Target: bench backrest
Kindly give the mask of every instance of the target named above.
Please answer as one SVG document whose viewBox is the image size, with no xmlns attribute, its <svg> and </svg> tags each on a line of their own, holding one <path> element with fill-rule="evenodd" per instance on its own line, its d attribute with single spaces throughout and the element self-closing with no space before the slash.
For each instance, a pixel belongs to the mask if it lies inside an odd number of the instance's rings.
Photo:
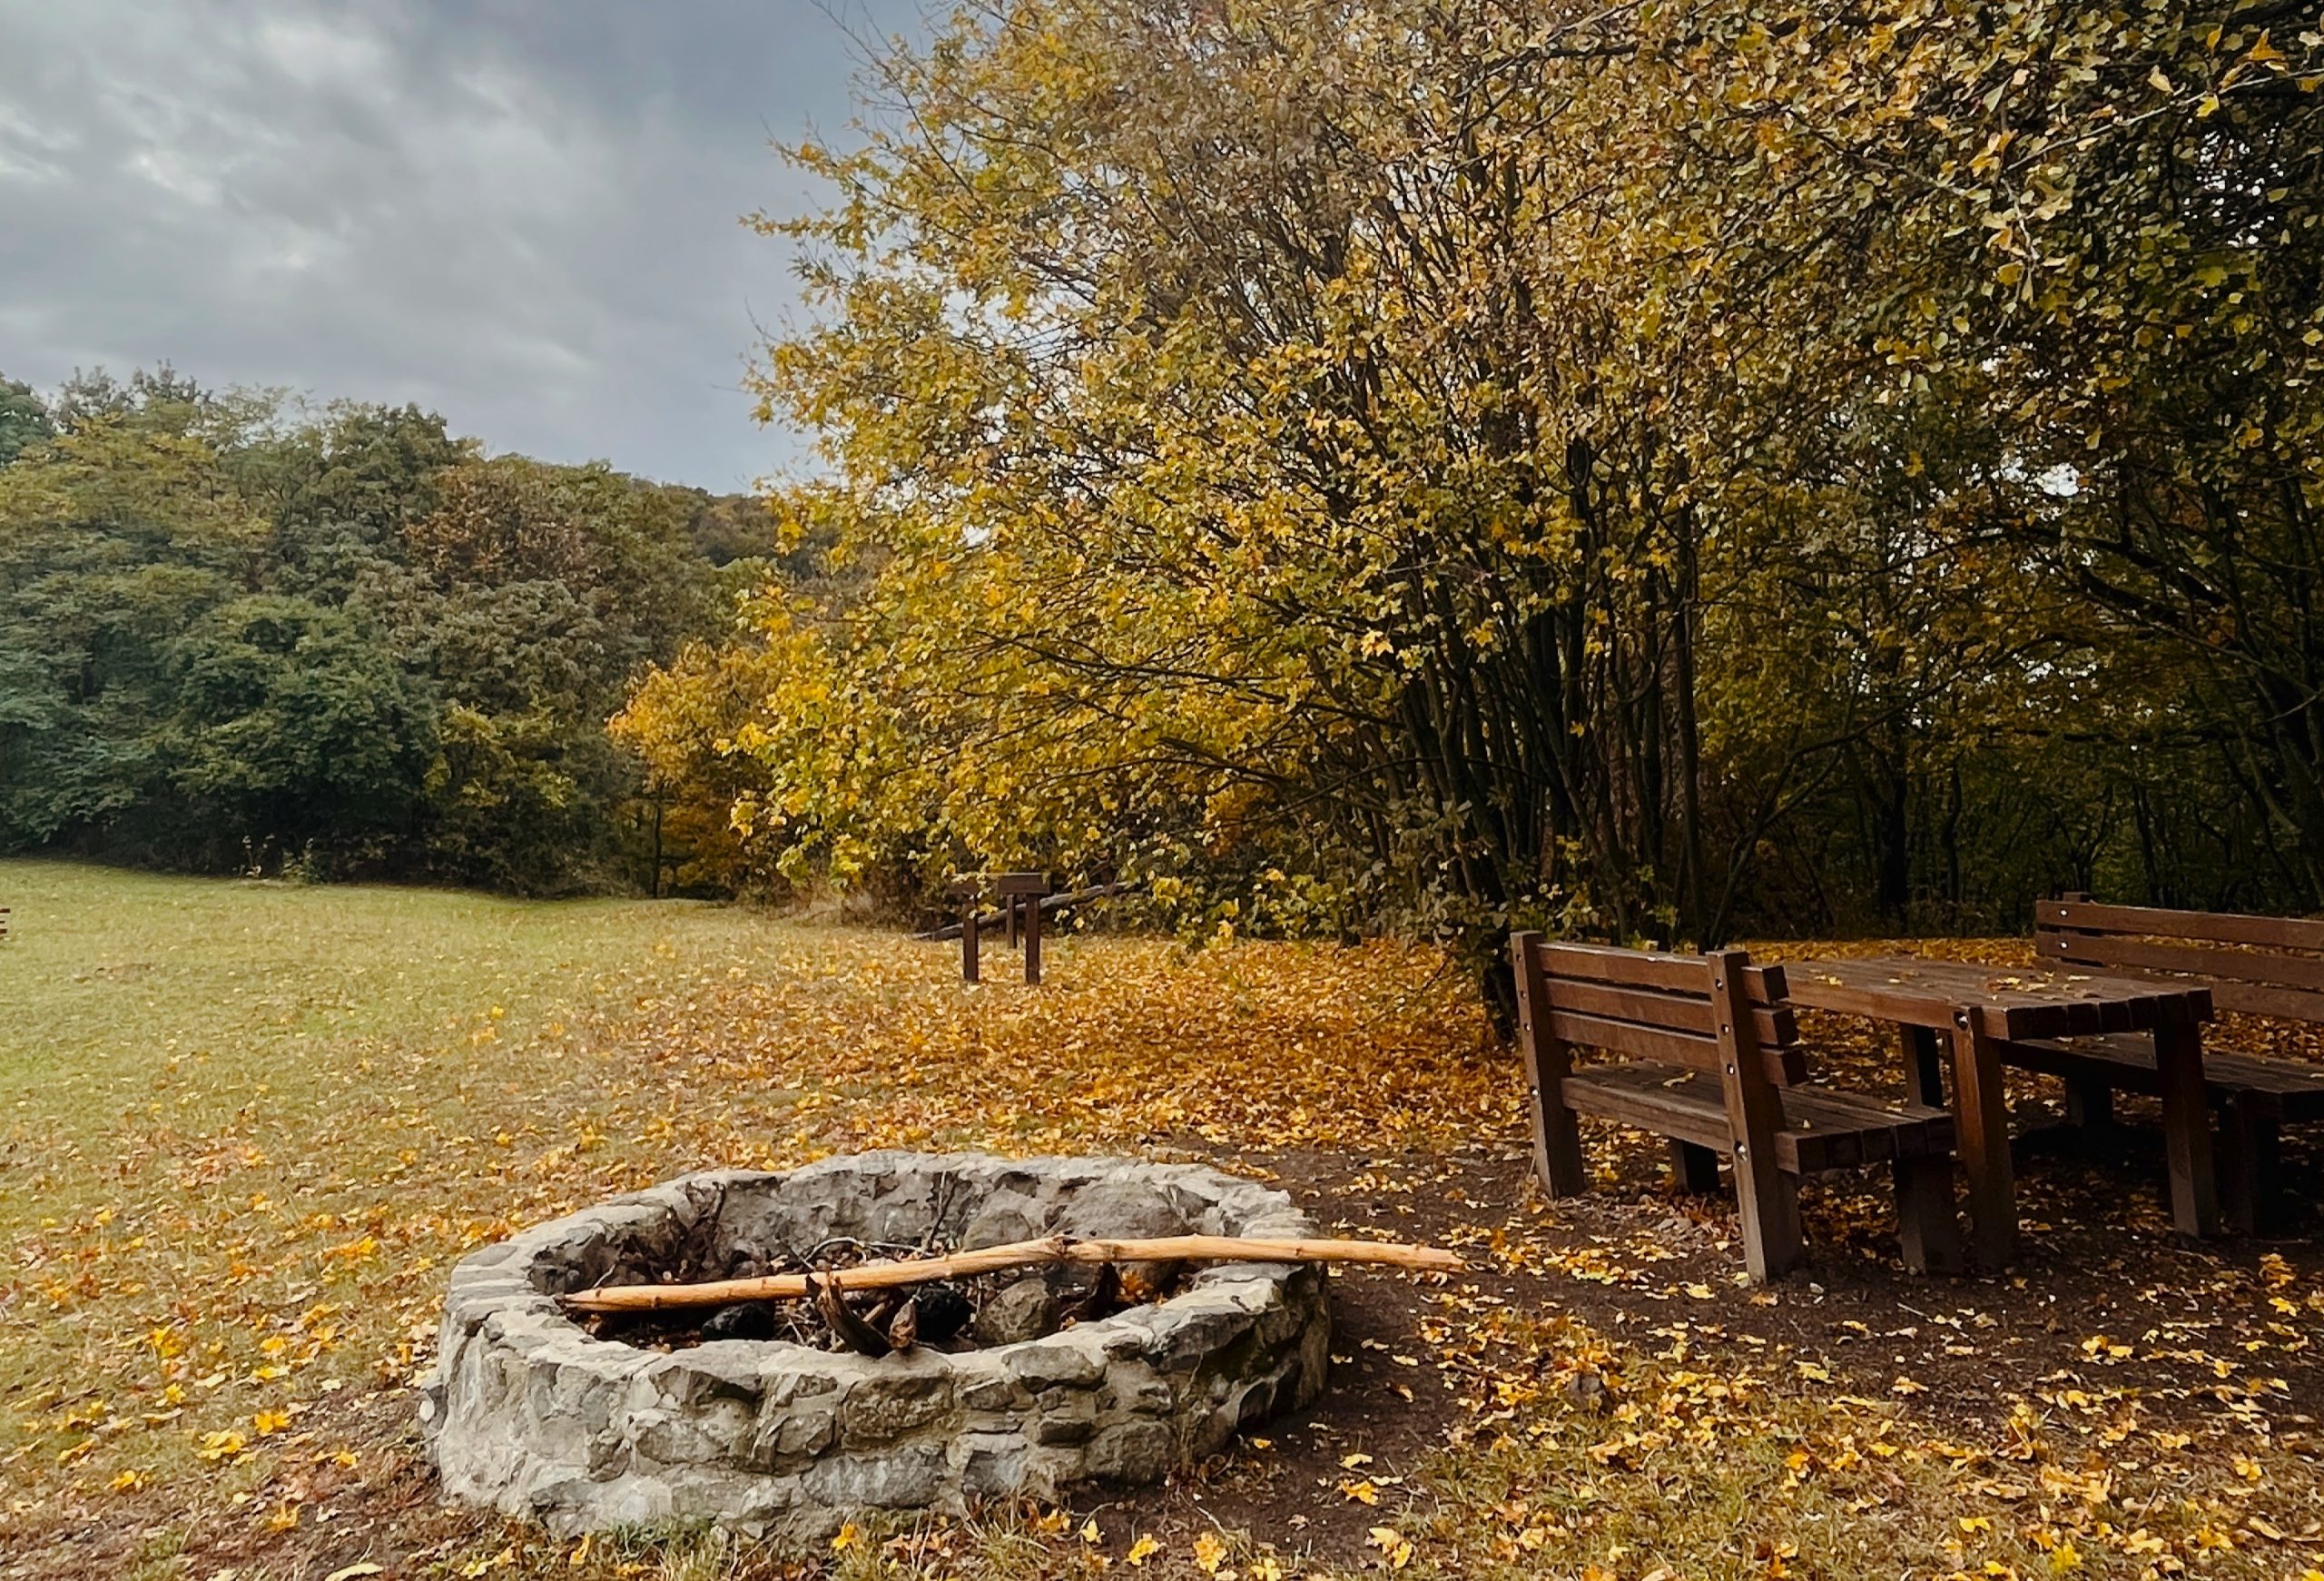
<svg viewBox="0 0 2324 1581">
<path fill-rule="evenodd" d="M 1697 956 L 1543 941 L 1538 935 L 1520 934 L 1514 954 L 1521 1006 L 1533 1023 L 1563 1043 L 1718 1073 L 1725 1060 L 1718 1020 L 1721 996 L 1715 989 L 1723 963 L 1733 962 L 1738 971 L 1750 1024 L 1738 1028 L 1737 1046 L 1758 1051 L 1768 1081 L 1787 1086 L 1805 1080 L 1804 1056 L 1781 966 L 1750 966 L 1743 954 Z"/>
<path fill-rule="evenodd" d="M 2324 1023 L 2324 922 L 2096 904 L 2075 894 L 2040 903 L 2036 909 L 2036 944 L 2041 958 L 2047 963 L 2155 980 L 2198 980 L 2210 985 L 2219 1010 Z"/>
</svg>

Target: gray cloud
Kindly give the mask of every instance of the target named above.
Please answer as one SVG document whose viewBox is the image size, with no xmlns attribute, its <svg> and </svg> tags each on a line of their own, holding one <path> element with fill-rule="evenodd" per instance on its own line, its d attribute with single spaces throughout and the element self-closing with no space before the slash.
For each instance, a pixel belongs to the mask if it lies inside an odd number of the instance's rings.
<svg viewBox="0 0 2324 1581">
<path fill-rule="evenodd" d="M 725 489 L 777 468 L 799 453 L 795 440 L 753 428 L 738 382 L 758 320 L 781 319 L 794 302 L 783 251 L 738 223 L 746 211 L 795 211 L 814 198 L 765 142 L 845 123 L 852 54 L 843 28 L 810 0 L 0 0 L 0 371 L 44 386 L 97 363 L 120 371 L 165 359 L 207 382 L 286 385 L 323 397 L 419 401 L 497 449 L 573 460 L 603 456 L 626 469 Z M 902 7 L 888 0 L 876 20 L 893 26 Z"/>
</svg>

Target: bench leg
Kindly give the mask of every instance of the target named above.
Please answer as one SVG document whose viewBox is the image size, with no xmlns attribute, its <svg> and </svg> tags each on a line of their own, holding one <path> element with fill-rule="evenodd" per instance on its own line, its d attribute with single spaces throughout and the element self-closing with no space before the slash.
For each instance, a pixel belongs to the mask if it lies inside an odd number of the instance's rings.
<svg viewBox="0 0 2324 1581">
<path fill-rule="evenodd" d="M 1587 1189 L 1587 1171 L 1581 1152 L 1577 1115 L 1562 1104 L 1555 1092 L 1544 1092 L 1537 1086 L 1534 1091 L 1536 1168 L 1549 1197 L 1554 1200 L 1581 1195 Z"/>
<path fill-rule="evenodd" d="M 2279 1221 L 2280 1193 L 2279 1122 L 2273 1112 L 2252 1093 L 2243 1092 L 2232 1096 L 2222 1112 L 2217 1163 L 2221 1207 L 2229 1224 L 2236 1233 L 2249 1235 Z"/>
<path fill-rule="evenodd" d="M 1963 1271 L 1964 1259 L 1955 1198 L 1952 1156 L 1941 1155 L 1896 1159 L 1893 1168 L 1901 1249 L 1905 1266 L 1913 1272 L 1950 1274 Z"/>
<path fill-rule="evenodd" d="M 1803 1260 L 1805 1250 L 1797 1201 L 1797 1178 L 1777 1168 L 1773 1160 L 1752 1160 L 1740 1145 L 1733 1156 L 1738 1210 L 1748 1273 L 1754 1283 L 1779 1278 Z"/>
<path fill-rule="evenodd" d="M 2069 1123 L 2096 1135 L 2111 1131 L 2113 1126 L 2113 1088 L 2102 1080 L 2090 1077 L 2070 1077 L 2065 1080 Z"/>
<path fill-rule="evenodd" d="M 1712 1149 L 1671 1138 L 1667 1143 L 1669 1169 L 1674 1188 L 1684 1193 L 1700 1195 L 1716 1193 L 1718 1189 L 1718 1155 Z"/>
<path fill-rule="evenodd" d="M 1571 1052 L 1550 1027 L 1547 983 L 1538 954 L 1539 935 L 1521 932 L 1512 937 L 1512 963 L 1519 1016 L 1518 1039 L 1527 1074 L 1536 1171 L 1548 1195 L 1554 1200 L 1581 1194 L 1586 1188 L 1587 1175 L 1581 1154 L 1577 1115 L 1564 1102 L 1563 1083 L 1571 1068 Z"/>
</svg>

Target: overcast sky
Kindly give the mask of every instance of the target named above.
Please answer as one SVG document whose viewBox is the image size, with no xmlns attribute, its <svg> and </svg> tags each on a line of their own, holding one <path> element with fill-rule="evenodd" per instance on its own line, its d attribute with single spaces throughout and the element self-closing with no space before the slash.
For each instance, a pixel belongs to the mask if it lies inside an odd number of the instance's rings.
<svg viewBox="0 0 2324 1581">
<path fill-rule="evenodd" d="M 783 247 L 740 226 L 746 211 L 793 212 L 813 199 L 766 143 L 844 128 L 854 53 L 846 31 L 905 25 L 917 10 L 901 0 L 847 0 L 840 21 L 804 0 L 0 0 L 0 372 L 50 389 L 78 367 L 131 368 L 166 360 L 206 383 L 283 385 L 323 398 L 422 402 L 491 448 L 572 461 L 597 458 L 660 479 L 729 490 L 785 464 L 798 441 L 753 426 L 738 379 L 760 322 L 782 322 L 796 300 Z"/>
</svg>

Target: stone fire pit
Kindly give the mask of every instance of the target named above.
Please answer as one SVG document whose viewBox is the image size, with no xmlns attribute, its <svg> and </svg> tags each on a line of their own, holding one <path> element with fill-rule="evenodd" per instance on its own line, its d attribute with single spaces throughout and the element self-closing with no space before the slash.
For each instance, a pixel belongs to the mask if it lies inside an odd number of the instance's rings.
<svg viewBox="0 0 2324 1581">
<path fill-rule="evenodd" d="M 745 1264 L 835 1236 L 914 1242 L 931 1232 L 960 1250 L 1053 1234 L 1309 1236 L 1313 1229 L 1285 1194 L 1206 1168 L 1118 1161 L 871 1152 L 783 1173 L 726 1171 L 694 1174 L 538 1227 L 462 1260 L 450 1275 L 437 1371 L 422 1394 L 422 1427 L 448 1495 L 545 1522 L 560 1536 L 625 1523 L 710 1518 L 761 1533 L 818 1537 L 864 1508 L 962 1509 L 972 1499 L 1020 1494 L 1050 1500 L 1078 1483 L 1148 1484 L 1220 1448 L 1237 1429 L 1315 1399 L 1325 1380 L 1330 1319 L 1321 1269 L 1236 1263 L 1194 1270 L 1167 1299 L 1021 1342 L 947 1354 L 922 1347 L 876 1359 L 779 1340 L 716 1339 L 665 1354 L 586 1332 L 553 1298 L 591 1286 L 652 1280 L 687 1260 Z"/>
</svg>

